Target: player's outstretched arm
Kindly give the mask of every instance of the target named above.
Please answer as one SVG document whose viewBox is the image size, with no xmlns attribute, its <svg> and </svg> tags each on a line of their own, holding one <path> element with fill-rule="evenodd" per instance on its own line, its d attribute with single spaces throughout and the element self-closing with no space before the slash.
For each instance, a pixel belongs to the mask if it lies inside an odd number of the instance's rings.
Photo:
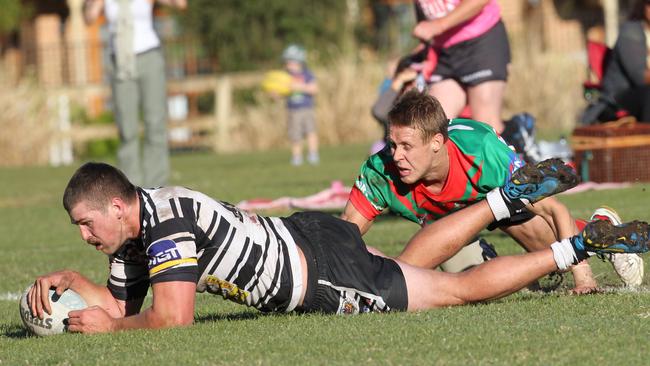
<svg viewBox="0 0 650 366">
<path fill-rule="evenodd" d="M 364 235 L 369 229 L 374 221 L 369 220 L 362 215 L 357 208 L 353 205 L 351 201 L 348 200 L 344 210 L 340 217 L 342 219 L 349 222 L 356 224 L 359 228 L 361 234 Z"/>
<path fill-rule="evenodd" d="M 529 210 L 535 214 L 543 218 L 548 224 L 555 234 L 555 239 L 559 240 L 573 236 L 579 231 L 575 223 L 575 219 L 571 215 L 567 207 L 555 198 L 553 197 L 549 197 L 533 205 L 529 206 Z"/>
<path fill-rule="evenodd" d="M 152 287 L 153 291 L 153 302 L 151 307 L 136 315 L 116 318 L 112 317 L 100 307 L 90 307 L 83 310 L 69 312 L 69 330 L 73 332 L 90 333 L 100 333 L 113 332 L 121 330 L 149 328 L 153 329 L 189 325 L 193 323 L 196 285 L 192 282 L 173 281 L 169 282 L 154 283 Z"/>
<path fill-rule="evenodd" d="M 40 276 L 36 279 L 33 286 L 28 295 L 28 299 L 32 314 L 43 320 L 44 312 L 51 314 L 51 307 L 48 296 L 49 288 L 55 288 L 57 294 L 61 294 L 67 289 L 71 289 L 78 293 L 86 302 L 90 306 L 96 305 L 103 309 L 112 316 L 116 317 L 124 315 L 124 303 L 116 300 L 109 291 L 107 287 L 96 284 L 78 272 L 70 270 L 63 270 Z"/>
</svg>

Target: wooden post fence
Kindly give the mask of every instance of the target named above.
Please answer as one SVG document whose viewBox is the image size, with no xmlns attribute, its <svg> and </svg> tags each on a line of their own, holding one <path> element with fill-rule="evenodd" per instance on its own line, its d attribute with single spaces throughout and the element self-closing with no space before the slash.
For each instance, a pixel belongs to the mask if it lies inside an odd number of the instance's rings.
<svg viewBox="0 0 650 366">
<path fill-rule="evenodd" d="M 170 141 L 171 146 L 188 147 L 207 147 L 216 152 L 225 152 L 233 150 L 230 135 L 233 126 L 233 88 L 249 88 L 259 84 L 263 76 L 261 72 L 253 73 L 237 73 L 220 75 L 198 76 L 167 82 L 168 95 L 179 95 L 198 94 L 214 92 L 214 113 L 210 115 L 205 115 L 190 117 L 182 121 L 169 121 L 170 128 L 183 128 L 191 132 L 191 138 L 185 143 Z M 82 125 L 75 121 L 70 121 L 70 128 L 59 122 L 53 124 L 55 130 L 52 136 L 52 145 L 60 149 L 64 147 L 71 150 L 72 146 L 99 139 L 115 138 L 119 135 L 115 124 L 105 125 Z M 93 84 L 78 86 L 69 86 L 49 89 L 50 95 L 56 96 L 56 115 L 66 115 L 62 111 L 69 110 L 69 103 L 73 101 L 80 105 L 85 105 L 86 101 L 94 97 L 110 98 L 110 88 L 106 85 Z M 72 154 L 72 151 L 64 152 L 56 150 L 58 156 Z M 60 160 L 53 156 L 57 163 L 69 163 L 68 159 Z M 71 140 L 73 144 L 61 144 L 67 140 Z"/>
</svg>

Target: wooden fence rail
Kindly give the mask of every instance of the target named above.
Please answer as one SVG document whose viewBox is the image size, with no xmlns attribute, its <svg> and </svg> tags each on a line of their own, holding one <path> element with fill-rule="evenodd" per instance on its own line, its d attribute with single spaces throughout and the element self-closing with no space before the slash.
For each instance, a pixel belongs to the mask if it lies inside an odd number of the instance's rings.
<svg viewBox="0 0 650 366">
<path fill-rule="evenodd" d="M 214 114 L 189 117 L 184 120 L 169 120 L 170 142 L 171 147 L 207 147 L 216 152 L 224 152 L 232 150 L 230 132 L 233 126 L 233 91 L 237 88 L 249 88 L 259 85 L 264 73 L 257 72 L 253 73 L 234 73 L 221 75 L 195 76 L 180 80 L 170 80 L 167 84 L 168 95 L 195 95 L 214 92 Z M 50 105 L 54 112 L 53 123 L 53 132 L 51 136 L 50 161 L 52 165 L 68 164 L 72 162 L 72 147 L 93 140 L 118 137 L 116 125 L 83 125 L 75 121 L 70 120 L 69 105 L 71 101 L 84 106 L 86 101 L 97 97 L 110 98 L 110 86 L 100 84 L 80 86 L 70 86 L 48 89 L 51 100 Z M 184 138 L 173 138 L 176 131 Z"/>
</svg>

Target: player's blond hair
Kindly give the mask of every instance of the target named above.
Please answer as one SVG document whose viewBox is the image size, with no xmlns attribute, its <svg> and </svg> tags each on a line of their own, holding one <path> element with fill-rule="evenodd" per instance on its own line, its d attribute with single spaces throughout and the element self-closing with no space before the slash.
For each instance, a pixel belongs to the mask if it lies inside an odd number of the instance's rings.
<svg viewBox="0 0 650 366">
<path fill-rule="evenodd" d="M 410 127 L 420 131 L 423 141 L 428 141 L 435 135 L 441 133 L 446 141 L 448 137 L 448 125 L 449 121 L 441 105 L 437 99 L 430 95 L 413 89 L 400 97 L 389 113 L 388 117 L 390 125 Z"/>
</svg>

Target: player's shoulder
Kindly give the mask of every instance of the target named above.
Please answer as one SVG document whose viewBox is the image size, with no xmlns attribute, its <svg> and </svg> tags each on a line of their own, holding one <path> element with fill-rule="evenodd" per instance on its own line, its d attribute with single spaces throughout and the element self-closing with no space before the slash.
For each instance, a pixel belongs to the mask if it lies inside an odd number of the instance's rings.
<svg viewBox="0 0 650 366">
<path fill-rule="evenodd" d="M 448 131 L 449 139 L 454 142 L 457 146 L 461 147 L 476 148 L 483 145 L 487 142 L 495 142 L 499 140 L 499 138 L 492 126 L 486 124 L 481 122 L 469 119 L 452 119 L 449 124 Z"/>
<path fill-rule="evenodd" d="M 181 186 L 170 186 L 161 188 L 149 189 L 142 189 L 141 193 L 144 215 L 145 220 L 158 223 L 170 220 L 176 222 L 186 220 L 192 221 L 196 218 L 199 208 L 204 209 L 223 210 L 220 204 L 220 202 L 200 192 Z"/>
<path fill-rule="evenodd" d="M 460 118 L 454 118 L 449 121 L 448 129 L 450 136 L 453 132 L 453 134 L 459 134 L 463 133 L 468 134 L 496 134 L 493 128 L 489 125 L 485 123 L 470 119 Z"/>
<path fill-rule="evenodd" d="M 390 171 L 392 166 L 394 166 L 394 161 L 391 154 L 388 145 L 385 148 L 374 154 L 368 157 L 362 166 L 362 170 L 366 169 L 370 169 L 377 172 L 381 174 L 386 174 Z"/>
<path fill-rule="evenodd" d="M 156 188 L 148 189 L 142 189 L 142 191 L 157 203 L 167 202 L 171 199 L 180 198 L 188 198 L 196 200 L 203 200 L 210 199 L 206 195 L 200 192 L 181 186 L 169 186 L 165 187 Z"/>
</svg>

